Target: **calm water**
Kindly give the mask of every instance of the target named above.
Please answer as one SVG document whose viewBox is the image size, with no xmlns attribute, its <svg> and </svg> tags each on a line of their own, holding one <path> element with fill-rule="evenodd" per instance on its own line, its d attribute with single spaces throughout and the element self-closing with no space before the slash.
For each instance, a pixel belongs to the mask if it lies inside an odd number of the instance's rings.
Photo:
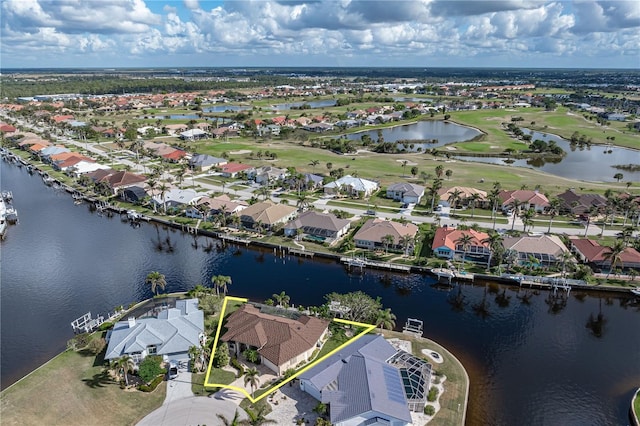
<svg viewBox="0 0 640 426">
<path fill-rule="evenodd" d="M 321 108 L 335 106 L 338 102 L 334 99 L 324 99 L 326 100 L 312 101 L 306 102 L 302 101 L 289 103 L 277 104 L 272 105 L 272 108 L 279 111 L 284 110 L 289 110 L 293 108 L 298 108 L 306 104 L 312 109 L 317 108 Z"/>
<path fill-rule="evenodd" d="M 392 142 L 418 140 L 430 140 L 437 139 L 438 143 L 415 143 L 413 151 L 420 147 L 424 150 L 440 147 L 446 144 L 470 140 L 482 133 L 473 128 L 451 123 L 440 121 L 419 121 L 411 124 L 386 128 L 381 130 L 385 142 Z M 361 141 L 361 137 L 366 134 L 374 141 L 378 141 L 378 130 L 367 131 L 354 133 L 347 135 L 347 139 Z"/>
<path fill-rule="evenodd" d="M 188 290 L 199 283 L 209 283 L 212 274 L 232 275 L 231 294 L 262 300 L 284 289 L 296 305 L 320 304 L 326 292 L 363 290 L 382 299 L 398 316 L 397 324 L 403 324 L 407 317 L 419 318 L 425 321 L 425 335 L 442 343 L 461 359 L 471 376 L 469 425 L 626 425 L 628 404 L 634 389 L 640 385 L 640 311 L 625 299 L 598 299 L 599 295 L 571 294 L 565 307 L 551 314 L 546 292 L 531 297 L 529 305 L 521 302 L 515 289 L 505 289 L 510 300 L 507 307 L 499 307 L 495 297 L 504 289 L 465 286 L 460 289 L 465 299 L 460 311 L 447 300 L 457 293 L 433 289 L 431 279 L 416 275 L 398 275 L 367 271 L 364 275 L 349 275 L 343 267 L 334 263 L 275 256 L 273 252 L 231 248 L 207 252 L 203 249 L 211 241 L 147 224 L 135 230 L 115 217 L 110 219 L 90 213 L 86 205 L 75 206 L 69 196 L 44 186 L 38 176 L 28 176 L 25 171 L 1 162 L 1 189 L 12 189 L 21 224 L 10 227 L 1 248 L 1 376 L 3 388 L 64 349 L 66 340 L 72 337 L 69 322 L 88 311 L 102 314 L 116 306 L 147 298 L 152 294 L 143 280 L 150 271 L 158 270 L 167 276 L 168 291 Z M 596 337 L 586 325 L 590 317 L 601 312 L 605 321 L 601 337 Z M 486 317 L 475 309 L 484 298 L 488 305 Z"/>
<path fill-rule="evenodd" d="M 483 162 L 495 164 L 508 164 L 521 167 L 532 167 L 554 175 L 586 181 L 597 181 L 612 182 L 616 180 L 612 177 L 618 172 L 624 175 L 623 181 L 640 181 L 640 172 L 633 172 L 616 169 L 614 165 L 640 164 L 640 151 L 614 146 L 608 147 L 597 145 L 581 148 L 576 146 L 572 147 L 569 141 L 556 135 L 531 131 L 523 128 L 524 133 L 532 134 L 532 140 L 540 139 L 547 142 L 554 140 L 567 154 L 564 158 L 551 161 L 540 159 L 525 159 L 509 160 L 509 163 L 505 162 L 506 158 L 500 157 L 457 157 L 461 160 Z"/>
</svg>

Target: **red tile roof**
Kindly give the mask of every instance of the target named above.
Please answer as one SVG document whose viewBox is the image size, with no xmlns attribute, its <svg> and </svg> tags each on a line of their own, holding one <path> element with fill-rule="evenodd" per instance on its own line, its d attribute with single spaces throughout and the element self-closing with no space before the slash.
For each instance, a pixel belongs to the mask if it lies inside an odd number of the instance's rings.
<svg viewBox="0 0 640 426">
<path fill-rule="evenodd" d="M 456 242 L 461 236 L 466 234 L 471 236 L 471 246 L 484 247 L 489 248 L 489 244 L 482 241 L 488 237 L 488 234 L 483 232 L 479 232 L 472 229 L 462 230 L 456 228 L 446 227 L 439 227 L 436 231 L 432 245 L 432 249 L 445 246 L 455 251 L 456 249 Z"/>
</svg>

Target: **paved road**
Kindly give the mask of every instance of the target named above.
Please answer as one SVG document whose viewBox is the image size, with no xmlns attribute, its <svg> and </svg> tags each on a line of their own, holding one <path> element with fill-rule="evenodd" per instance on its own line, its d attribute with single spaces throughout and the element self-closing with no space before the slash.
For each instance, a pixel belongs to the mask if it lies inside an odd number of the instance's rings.
<svg viewBox="0 0 640 426">
<path fill-rule="evenodd" d="M 137 426 L 180 426 L 203 425 L 222 425 L 223 423 L 216 415 L 220 414 L 229 420 L 234 417 L 235 411 L 238 410 L 240 418 L 246 420 L 247 416 L 243 409 L 238 408 L 238 402 L 229 399 L 210 397 L 195 397 L 191 390 L 191 373 L 186 371 L 180 371 L 177 378 L 170 380 L 167 384 L 167 393 L 163 405 L 148 415 L 139 422 Z"/>
</svg>

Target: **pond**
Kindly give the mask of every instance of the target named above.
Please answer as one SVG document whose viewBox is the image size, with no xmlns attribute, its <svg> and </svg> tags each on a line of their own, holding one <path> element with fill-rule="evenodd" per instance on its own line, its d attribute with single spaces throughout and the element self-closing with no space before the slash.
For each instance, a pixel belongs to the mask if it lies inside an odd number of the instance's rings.
<svg viewBox="0 0 640 426">
<path fill-rule="evenodd" d="M 418 122 L 410 124 L 380 129 L 385 142 L 414 141 L 412 151 L 423 151 L 442 146 L 446 144 L 471 140 L 482 134 L 479 130 L 453 123 L 441 121 L 418 121 Z M 363 135 L 368 135 L 374 141 L 378 141 L 378 130 L 370 130 L 346 135 L 347 139 L 360 141 Z M 426 140 L 435 140 L 438 142 L 432 143 L 419 143 Z"/>
<path fill-rule="evenodd" d="M 222 104 L 224 105 L 219 105 L 208 107 L 203 108 L 203 112 L 209 113 L 212 112 L 224 112 L 229 111 L 234 112 L 245 111 L 251 109 L 251 107 L 249 106 L 231 105 Z"/>
<path fill-rule="evenodd" d="M 280 111 L 283 110 L 288 110 L 296 108 L 300 108 L 302 106 L 306 104 L 312 109 L 317 108 L 331 107 L 336 105 L 337 101 L 334 99 L 324 99 L 326 100 L 311 101 L 307 102 L 304 101 L 288 103 L 278 104 L 271 105 L 272 109 Z"/>
<path fill-rule="evenodd" d="M 587 181 L 610 182 L 616 181 L 613 177 L 616 173 L 623 173 L 623 181 L 640 181 L 640 172 L 633 172 L 617 169 L 612 166 L 617 165 L 640 164 L 640 151 L 615 146 L 593 145 L 589 147 L 583 147 L 571 146 L 569 141 L 553 134 L 539 132 L 523 129 L 526 134 L 532 134 L 532 140 L 540 139 L 548 142 L 552 140 L 568 154 L 562 159 L 513 159 L 502 157 L 473 157 L 461 156 L 455 157 L 461 160 L 498 164 L 506 164 L 514 166 L 535 168 L 551 174 L 568 178 Z"/>
</svg>

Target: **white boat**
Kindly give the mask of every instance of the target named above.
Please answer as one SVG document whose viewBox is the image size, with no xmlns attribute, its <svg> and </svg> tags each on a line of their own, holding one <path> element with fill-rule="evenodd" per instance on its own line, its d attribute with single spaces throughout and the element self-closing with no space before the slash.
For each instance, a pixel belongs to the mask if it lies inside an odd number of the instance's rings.
<svg viewBox="0 0 640 426">
<path fill-rule="evenodd" d="M 632 294 L 637 295 L 635 296 L 640 296 L 640 287 L 635 287 L 635 288 L 630 290 Z"/>
<path fill-rule="evenodd" d="M 6 208 L 5 203 L 3 199 L 0 199 L 0 238 L 3 238 L 5 234 L 7 226 L 6 215 Z"/>
</svg>

